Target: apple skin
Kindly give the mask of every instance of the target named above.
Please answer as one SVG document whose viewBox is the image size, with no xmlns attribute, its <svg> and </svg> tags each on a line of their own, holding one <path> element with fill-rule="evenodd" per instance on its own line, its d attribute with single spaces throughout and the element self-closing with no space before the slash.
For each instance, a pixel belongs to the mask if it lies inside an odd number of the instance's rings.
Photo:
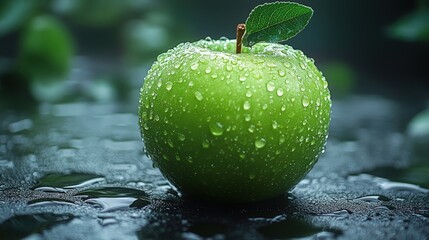
<svg viewBox="0 0 429 240">
<path fill-rule="evenodd" d="M 308 58 L 300 51 L 285 45 L 266 43 L 260 43 L 250 48 L 244 47 L 241 54 L 235 54 L 235 40 L 201 40 L 196 42 L 181 44 L 158 57 L 146 76 L 141 92 L 139 112 L 141 132 L 147 154 L 167 179 L 183 193 L 195 197 L 220 202 L 250 202 L 268 199 L 283 194 L 299 182 L 310 170 L 316 162 L 326 142 L 330 120 L 331 102 L 326 80 L 314 64 L 313 60 Z"/>
</svg>

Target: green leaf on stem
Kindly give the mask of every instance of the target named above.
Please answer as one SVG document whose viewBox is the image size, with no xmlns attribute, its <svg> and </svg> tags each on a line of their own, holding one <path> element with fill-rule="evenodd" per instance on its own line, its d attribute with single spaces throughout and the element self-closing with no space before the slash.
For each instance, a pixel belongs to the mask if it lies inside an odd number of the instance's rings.
<svg viewBox="0 0 429 240">
<path fill-rule="evenodd" d="M 259 42 L 269 42 L 273 43 L 278 42 L 285 41 L 293 37 L 305 28 L 313 14 L 312 8 L 293 2 L 275 2 L 273 3 L 268 3 L 260 5 L 253 9 L 246 21 L 246 31 L 243 37 L 243 44 L 250 47 Z"/>
</svg>

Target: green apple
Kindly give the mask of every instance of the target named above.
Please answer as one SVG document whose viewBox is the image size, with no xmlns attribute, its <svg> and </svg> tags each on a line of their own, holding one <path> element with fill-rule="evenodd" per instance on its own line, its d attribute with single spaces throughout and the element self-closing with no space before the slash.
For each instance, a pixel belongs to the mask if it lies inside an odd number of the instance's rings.
<svg viewBox="0 0 429 240">
<path fill-rule="evenodd" d="M 314 165 L 323 149 L 327 138 L 331 105 L 330 95 L 326 81 L 312 59 L 307 57 L 300 51 L 289 46 L 272 43 L 259 43 L 250 48 L 244 46 L 241 54 L 235 54 L 236 41 L 224 39 L 215 41 L 209 39 L 195 42 L 181 44 L 165 53 L 160 55 L 149 71 L 141 91 L 139 112 L 141 131 L 147 154 L 170 182 L 184 193 L 199 198 L 227 202 L 248 202 L 262 200 L 277 196 L 290 189 L 302 179 Z"/>
</svg>

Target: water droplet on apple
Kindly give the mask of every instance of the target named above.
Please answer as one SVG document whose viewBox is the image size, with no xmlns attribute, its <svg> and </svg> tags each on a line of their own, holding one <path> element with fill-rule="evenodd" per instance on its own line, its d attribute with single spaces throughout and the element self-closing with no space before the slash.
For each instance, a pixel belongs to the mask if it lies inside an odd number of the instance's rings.
<svg viewBox="0 0 429 240">
<path fill-rule="evenodd" d="M 259 138 L 261 139 L 257 139 L 255 142 L 255 147 L 259 149 L 264 147 L 266 143 L 266 140 L 263 138 Z"/>
<path fill-rule="evenodd" d="M 208 75 L 212 70 L 210 66 L 208 66 L 205 70 L 205 71 Z"/>
<path fill-rule="evenodd" d="M 250 125 L 248 129 L 249 132 L 254 133 L 255 129 L 255 126 L 254 125 Z"/>
<path fill-rule="evenodd" d="M 292 65 L 288 62 L 284 62 L 284 66 L 288 68 L 292 67 L 290 66 Z"/>
<path fill-rule="evenodd" d="M 169 91 L 172 89 L 173 85 L 173 83 L 171 82 L 167 82 L 166 85 L 166 90 Z"/>
<path fill-rule="evenodd" d="M 207 139 L 204 139 L 202 142 L 202 147 L 205 148 L 209 148 L 210 143 L 209 142 Z"/>
<path fill-rule="evenodd" d="M 277 94 L 279 97 L 283 95 L 283 93 L 284 93 L 282 88 L 278 88 L 277 90 Z"/>
<path fill-rule="evenodd" d="M 211 37 L 207 36 L 205 39 L 205 41 L 209 42 L 213 41 Z"/>
<path fill-rule="evenodd" d="M 196 98 L 198 101 L 202 101 L 204 97 L 203 96 L 199 91 L 196 91 L 194 94 Z"/>
<path fill-rule="evenodd" d="M 177 135 L 179 140 L 182 141 L 184 141 L 186 138 L 184 134 L 178 133 Z"/>
<path fill-rule="evenodd" d="M 262 106 L 262 109 L 265 110 L 269 107 L 268 106 L 265 102 Z"/>
<path fill-rule="evenodd" d="M 275 121 L 273 121 L 272 124 L 273 129 L 277 129 L 278 127 L 278 123 Z"/>
<path fill-rule="evenodd" d="M 251 89 L 250 91 L 249 89 L 246 93 L 246 97 L 251 97 L 252 95 Z"/>
<path fill-rule="evenodd" d="M 255 180 L 256 175 L 254 173 L 250 173 L 252 174 L 249 174 L 249 179 L 253 180 L 254 178 Z"/>
<path fill-rule="evenodd" d="M 308 107 L 310 103 L 309 99 L 307 98 L 309 97 L 304 96 L 302 99 L 302 106 L 304 107 Z"/>
<path fill-rule="evenodd" d="M 258 73 L 254 73 L 253 75 L 255 79 L 260 79 L 261 77 L 262 76 Z"/>
<path fill-rule="evenodd" d="M 277 65 L 275 63 L 267 62 L 266 65 L 271 68 L 277 67 Z"/>
<path fill-rule="evenodd" d="M 173 149 L 174 145 L 171 139 L 169 137 L 167 140 L 167 144 L 171 147 L 172 147 Z"/>
<path fill-rule="evenodd" d="M 281 111 L 285 111 L 286 110 L 286 106 L 284 105 L 281 106 Z"/>
<path fill-rule="evenodd" d="M 249 102 L 249 101 L 246 100 L 243 105 L 243 109 L 245 110 L 249 110 L 251 106 Z"/>
<path fill-rule="evenodd" d="M 270 81 L 266 84 L 266 86 L 268 91 L 271 92 L 275 89 L 275 85 L 274 82 Z"/>
<path fill-rule="evenodd" d="M 180 67 L 180 63 L 176 63 L 175 65 L 174 63 L 174 68 L 177 69 Z"/>
<path fill-rule="evenodd" d="M 280 77 L 284 77 L 286 73 L 285 72 L 283 69 L 279 69 L 278 72 L 278 73 Z"/>
<path fill-rule="evenodd" d="M 325 90 L 328 86 L 328 83 L 323 76 L 322 81 L 323 87 Z"/>
<path fill-rule="evenodd" d="M 214 136 L 218 136 L 222 135 L 224 131 L 223 126 L 224 125 L 219 122 L 210 122 L 209 127 L 209 128 L 211 132 Z"/>
<path fill-rule="evenodd" d="M 320 106 L 321 102 L 320 98 L 317 98 L 316 101 L 316 106 Z"/>
<path fill-rule="evenodd" d="M 246 122 L 248 122 L 252 119 L 251 118 L 250 114 L 244 114 L 244 118 Z"/>
<path fill-rule="evenodd" d="M 232 69 L 233 69 L 231 64 L 229 62 L 226 66 L 226 70 L 228 71 L 232 71 Z"/>
<path fill-rule="evenodd" d="M 199 64 L 196 62 L 192 64 L 190 68 L 192 69 L 190 70 L 196 70 L 198 68 Z"/>
<path fill-rule="evenodd" d="M 299 62 L 301 63 L 299 64 L 302 69 L 306 69 L 306 67 L 304 63 L 303 62 Z"/>
<path fill-rule="evenodd" d="M 244 80 L 245 82 L 246 78 L 245 76 L 241 76 L 240 75 L 239 80 L 243 82 Z"/>
</svg>

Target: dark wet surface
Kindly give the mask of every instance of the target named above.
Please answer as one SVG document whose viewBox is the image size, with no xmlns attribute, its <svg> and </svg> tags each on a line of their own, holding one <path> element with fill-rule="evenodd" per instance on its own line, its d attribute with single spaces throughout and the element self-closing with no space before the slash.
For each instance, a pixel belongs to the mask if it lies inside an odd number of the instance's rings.
<svg viewBox="0 0 429 240">
<path fill-rule="evenodd" d="M 334 102 L 333 116 L 329 140 L 325 152 L 313 169 L 293 190 L 283 196 L 264 202 L 242 205 L 216 205 L 185 198 L 173 188 L 167 182 L 144 154 L 137 123 L 136 106 L 108 104 L 75 103 L 51 105 L 43 104 L 29 111 L 13 110 L 0 111 L 0 239 L 19 239 L 27 237 L 31 239 L 250 239 L 286 239 L 290 238 L 321 239 L 429 239 L 429 158 L 419 157 L 428 161 L 415 161 L 405 130 L 406 124 L 414 113 L 408 106 L 377 97 L 360 96 Z"/>
</svg>

